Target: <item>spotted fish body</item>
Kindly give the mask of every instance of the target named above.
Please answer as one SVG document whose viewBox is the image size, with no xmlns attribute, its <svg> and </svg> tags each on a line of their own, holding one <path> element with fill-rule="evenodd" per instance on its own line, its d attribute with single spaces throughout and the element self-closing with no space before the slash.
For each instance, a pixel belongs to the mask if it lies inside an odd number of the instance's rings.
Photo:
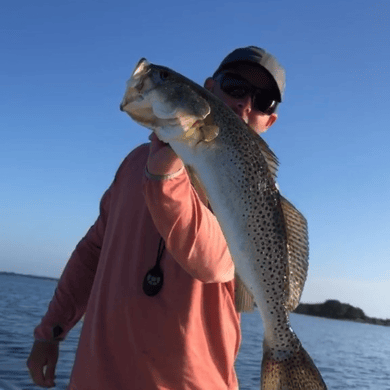
<svg viewBox="0 0 390 390">
<path fill-rule="evenodd" d="M 139 123 L 153 130 L 162 141 L 167 142 L 183 161 L 204 190 L 224 234 L 235 265 L 238 283 L 236 304 L 240 310 L 251 310 L 255 301 L 264 322 L 264 341 L 261 382 L 261 388 L 266 390 L 285 389 L 327 389 L 318 370 L 291 328 L 288 314 L 298 305 L 307 273 L 308 246 L 306 221 L 296 208 L 280 195 L 275 180 L 278 162 L 276 157 L 259 135 L 247 126 L 234 112 L 208 91 L 181 75 L 165 67 L 150 64 L 143 58 L 135 68 L 120 108 Z"/>
</svg>

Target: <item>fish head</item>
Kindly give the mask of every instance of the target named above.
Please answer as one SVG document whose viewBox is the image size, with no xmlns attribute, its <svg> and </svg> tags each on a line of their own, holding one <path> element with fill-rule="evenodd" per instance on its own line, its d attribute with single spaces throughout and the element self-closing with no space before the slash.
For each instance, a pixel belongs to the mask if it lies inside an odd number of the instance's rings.
<svg viewBox="0 0 390 390">
<path fill-rule="evenodd" d="M 128 114 L 138 123 L 154 131 L 160 140 L 168 143 L 173 140 L 190 140 L 197 142 L 203 134 L 199 129 L 204 125 L 204 119 L 210 114 L 211 108 L 206 99 L 202 96 L 203 88 L 181 75 L 166 67 L 151 64 L 143 57 L 136 66 L 131 77 L 128 82 L 125 94 L 119 108 Z"/>
</svg>

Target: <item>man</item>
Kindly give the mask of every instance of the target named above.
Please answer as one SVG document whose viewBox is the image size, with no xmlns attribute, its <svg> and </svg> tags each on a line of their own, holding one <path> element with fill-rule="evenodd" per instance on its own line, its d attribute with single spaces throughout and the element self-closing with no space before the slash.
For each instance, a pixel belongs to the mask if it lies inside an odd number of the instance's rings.
<svg viewBox="0 0 390 390">
<path fill-rule="evenodd" d="M 234 266 L 218 223 L 207 205 L 207 199 L 200 189 L 196 192 L 182 163 L 170 147 L 152 135 L 150 144 L 140 146 L 128 155 L 118 170 L 112 184 L 102 198 L 99 217 L 75 249 L 62 275 L 48 310 L 41 323 L 34 331 L 35 340 L 27 365 L 34 382 L 43 387 L 54 387 L 54 372 L 58 356 L 58 344 L 85 313 L 85 318 L 69 386 L 73 390 L 126 389 L 139 390 L 166 389 L 230 390 L 238 388 L 234 365 L 240 343 L 239 315 L 234 307 Z M 284 71 L 273 56 L 261 49 L 252 46 L 235 50 L 226 57 L 212 77 L 206 80 L 205 86 L 230 107 L 251 127 L 259 134 L 267 130 L 277 120 L 276 107 L 282 98 L 285 82 Z"/>
</svg>

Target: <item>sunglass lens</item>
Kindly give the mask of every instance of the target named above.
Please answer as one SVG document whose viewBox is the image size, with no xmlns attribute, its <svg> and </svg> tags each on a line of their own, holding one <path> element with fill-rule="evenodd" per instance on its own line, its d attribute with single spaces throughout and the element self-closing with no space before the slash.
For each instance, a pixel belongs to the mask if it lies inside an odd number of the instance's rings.
<svg viewBox="0 0 390 390">
<path fill-rule="evenodd" d="M 248 95 L 252 90 L 250 86 L 243 80 L 239 78 L 233 76 L 227 75 L 225 75 L 221 81 L 221 89 L 226 93 L 235 98 L 242 98 Z"/>
<path fill-rule="evenodd" d="M 234 98 L 242 98 L 248 95 L 250 92 L 249 90 L 243 87 L 233 86 L 229 86 L 231 87 L 225 87 L 224 91 L 228 94 Z"/>
<path fill-rule="evenodd" d="M 270 99 L 265 96 L 263 96 L 260 94 L 255 94 L 255 96 L 253 98 L 253 106 L 256 110 L 266 113 L 269 108 L 273 105 L 274 101 Z"/>
</svg>

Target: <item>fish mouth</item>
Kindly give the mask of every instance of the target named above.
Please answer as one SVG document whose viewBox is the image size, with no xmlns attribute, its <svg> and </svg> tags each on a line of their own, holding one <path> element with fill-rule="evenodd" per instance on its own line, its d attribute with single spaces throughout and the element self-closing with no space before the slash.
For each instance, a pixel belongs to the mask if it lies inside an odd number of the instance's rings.
<svg viewBox="0 0 390 390">
<path fill-rule="evenodd" d="M 144 86 L 144 82 L 145 78 L 151 69 L 150 64 L 145 58 L 141 58 L 135 67 L 133 72 L 130 78 L 127 83 L 126 93 L 120 105 L 120 110 L 125 112 L 125 107 L 129 104 L 133 102 L 139 102 L 143 100 L 143 96 L 142 96 L 141 92 Z"/>
<path fill-rule="evenodd" d="M 144 77 L 149 71 L 150 73 L 150 64 L 145 58 L 141 58 L 137 64 L 135 68 L 131 77 L 135 79 L 137 79 L 141 77 Z"/>
</svg>

